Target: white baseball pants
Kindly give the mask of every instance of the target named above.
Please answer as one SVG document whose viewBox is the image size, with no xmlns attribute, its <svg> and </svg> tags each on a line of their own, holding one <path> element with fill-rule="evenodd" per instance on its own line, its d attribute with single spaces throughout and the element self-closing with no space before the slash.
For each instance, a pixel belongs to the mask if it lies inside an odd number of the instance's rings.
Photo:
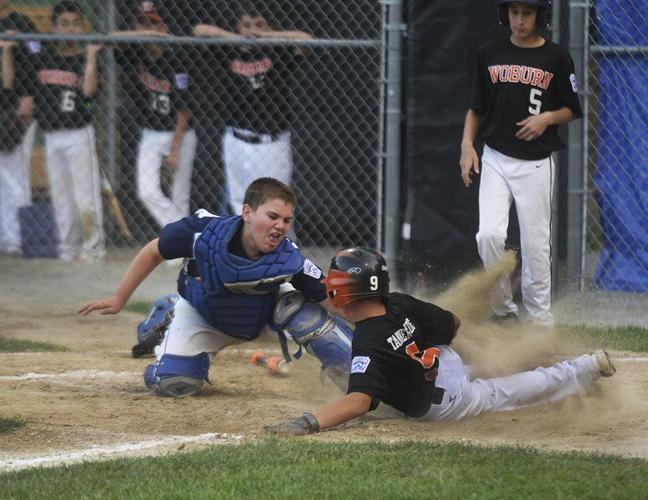
<svg viewBox="0 0 648 500">
<path fill-rule="evenodd" d="M 228 346 L 245 342 L 244 340 L 229 336 L 212 327 L 191 304 L 183 298 L 179 298 L 175 305 L 173 318 L 166 334 L 161 344 L 155 347 L 155 355 L 158 360 L 165 354 L 184 356 L 194 356 L 204 352 L 215 354 Z"/>
<path fill-rule="evenodd" d="M 520 229 L 522 269 L 521 286 L 523 302 L 531 322 L 546 325 L 552 325 L 551 304 L 551 249 L 550 245 L 551 219 L 551 204 L 553 184 L 553 163 L 550 157 L 536 161 L 519 160 L 502 154 L 485 145 L 482 159 L 479 198 L 479 231 L 476 236 L 479 254 L 487 269 L 501 260 L 504 254 L 511 202 L 515 202 Z M 504 315 L 508 313 L 517 313 L 517 307 L 512 298 L 510 276 L 506 276 L 491 292 L 492 311 L 496 315 Z"/>
<path fill-rule="evenodd" d="M 105 236 L 103 226 L 102 200 L 100 190 L 100 174 L 95 142 L 95 131 L 93 125 L 77 129 L 63 129 L 45 133 L 45 143 L 46 161 L 50 186 L 50 193 L 60 240 L 60 258 L 64 260 L 79 258 L 91 260 L 101 260 L 105 254 Z"/>
<path fill-rule="evenodd" d="M 174 135 L 174 131 L 158 131 L 144 128 L 142 131 L 138 149 L 137 170 L 137 185 L 138 195 L 146 207 L 161 227 L 190 215 L 191 180 L 197 145 L 197 137 L 194 129 L 187 129 L 184 134 L 180 148 L 178 163 L 170 188 L 169 198 L 163 193 L 161 182 L 161 170 L 164 159 L 170 152 Z"/>
<path fill-rule="evenodd" d="M 23 206 L 30 205 L 32 201 L 31 184 L 31 157 L 36 127 L 36 123 L 32 122 L 25 132 L 22 143 L 10 152 L 0 152 L 0 253 L 17 253 L 21 251 L 21 243 L 20 226 L 18 216 L 18 209 Z"/>
<path fill-rule="evenodd" d="M 251 182 L 260 177 L 273 177 L 288 185 L 291 183 L 293 167 L 291 136 L 289 131 L 284 132 L 275 138 L 271 136 L 244 130 L 236 129 L 238 134 L 250 137 L 255 137 L 261 142 L 257 143 L 249 143 L 234 136 L 233 128 L 227 128 L 223 137 L 223 160 L 229 192 L 229 199 L 231 210 L 236 214 L 240 214 L 245 192 Z"/>
<path fill-rule="evenodd" d="M 477 415 L 486 411 L 508 411 L 539 403 L 547 403 L 559 401 L 571 395 L 582 394 L 589 390 L 594 380 L 600 378 L 598 364 L 594 355 L 585 355 L 559 363 L 547 368 L 538 367 L 534 370 L 498 378 L 469 380 L 466 374 L 466 369 L 459 355 L 448 346 L 438 346 L 441 351 L 436 386 L 445 389 L 441 405 L 433 405 L 425 416 L 420 419 L 427 420 L 456 420 Z"/>
</svg>

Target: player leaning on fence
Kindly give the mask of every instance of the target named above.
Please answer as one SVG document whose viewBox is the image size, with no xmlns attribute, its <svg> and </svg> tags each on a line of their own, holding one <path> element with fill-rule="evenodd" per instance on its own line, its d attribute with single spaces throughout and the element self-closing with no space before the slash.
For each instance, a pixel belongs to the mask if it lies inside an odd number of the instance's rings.
<svg viewBox="0 0 648 500">
<path fill-rule="evenodd" d="M 476 237 L 479 253 L 487 268 L 500 261 L 503 256 L 511 202 L 515 202 L 520 228 L 522 266 L 522 298 L 531 323 L 552 326 L 550 248 L 551 203 L 554 168 L 551 153 L 564 147 L 558 135 L 558 126 L 581 116 L 573 63 L 567 51 L 543 37 L 542 30 L 549 15 L 548 0 L 499 0 L 500 23 L 511 26 L 511 37 L 483 46 L 478 52 L 469 110 L 466 116 L 460 159 L 461 174 L 466 187 L 472 184 L 471 175 L 480 171 L 478 157 L 473 144 L 478 133 L 485 143 L 482 161 L 479 197 L 479 231 Z M 506 277 L 492 292 L 492 314 L 495 321 L 517 321 L 518 309 L 512 298 L 510 278 Z"/>
<path fill-rule="evenodd" d="M 116 59 L 132 82 L 134 89 L 130 100 L 126 106 L 141 130 L 137 158 L 137 189 L 140 199 L 161 227 L 189 215 L 191 191 L 191 179 L 197 144 L 190 108 L 191 77 L 181 56 L 163 43 L 148 43 L 142 46 L 136 44 L 122 45 L 116 52 Z M 148 2 L 143 2 L 142 10 L 137 14 L 135 30 L 115 32 L 113 36 L 168 36 L 168 28 L 160 16 Z"/>
<path fill-rule="evenodd" d="M 208 373 L 211 354 L 216 354 L 227 346 L 256 339 L 273 317 L 278 328 L 298 317 L 291 332 L 293 339 L 319 358 L 326 367 L 336 364 L 347 373 L 350 362 L 350 329 L 334 319 L 317 304 L 326 300 L 321 270 L 302 255 L 296 246 L 286 236 L 294 215 L 295 195 L 288 186 L 273 178 L 258 178 L 246 190 L 241 216 L 218 217 L 203 210 L 166 226 L 159 237 L 145 246 L 134 259 L 113 296 L 84 304 L 77 312 L 86 315 L 95 309 L 104 314 L 116 314 L 121 310 L 140 283 L 165 259 L 185 258 L 185 262 L 178 279 L 178 292 L 181 297 L 176 303 L 173 318 L 162 343 L 155 348 L 157 363 L 147 366 L 144 376 L 146 385 L 160 395 L 182 397 L 199 393 Z M 288 282 L 303 293 L 291 291 L 278 300 L 279 289 L 289 287 Z"/>
<path fill-rule="evenodd" d="M 290 184 L 293 171 L 292 145 L 290 128 L 291 112 L 289 80 L 306 51 L 298 47 L 264 46 L 251 44 L 246 46 L 226 47 L 224 57 L 225 73 L 223 85 L 223 108 L 225 115 L 226 128 L 223 135 L 223 158 L 231 209 L 236 211 L 241 203 L 247 184 L 262 175 L 269 175 Z M 278 27 L 274 16 L 266 7 L 264 2 L 244 2 L 238 7 L 234 25 L 235 34 L 210 24 L 197 24 L 193 30 L 196 35 L 204 37 L 220 37 L 237 35 L 248 38 L 258 38 L 300 40 L 311 40 L 313 36 L 303 31 L 295 30 L 284 30 Z"/>
<path fill-rule="evenodd" d="M 5 41 L 0 43 L 3 52 L 2 61 L 2 90 L 0 90 L 0 253 L 15 254 L 21 252 L 21 239 L 18 212 L 19 208 L 31 204 L 31 167 L 30 162 L 36 124 L 32 119 L 33 101 L 28 95 L 24 86 L 25 79 L 22 74 L 26 69 L 27 44 Z M 0 0 L 0 32 L 7 34 L 36 32 L 36 30 L 29 18 L 14 11 L 7 0 Z"/>
<path fill-rule="evenodd" d="M 96 152 L 92 105 L 98 89 L 97 56 L 100 46 L 91 44 L 84 48 L 74 41 L 59 41 L 52 43 L 31 42 L 28 62 L 29 75 L 26 86 L 35 103 L 34 116 L 44 133 L 46 162 L 52 200 L 60 241 L 59 257 L 64 260 L 80 259 L 94 261 L 103 259 L 105 252 L 99 166 Z M 55 5 L 52 10 L 53 33 L 59 35 L 81 35 L 85 26 L 82 12 L 78 4 L 65 0 Z"/>
</svg>

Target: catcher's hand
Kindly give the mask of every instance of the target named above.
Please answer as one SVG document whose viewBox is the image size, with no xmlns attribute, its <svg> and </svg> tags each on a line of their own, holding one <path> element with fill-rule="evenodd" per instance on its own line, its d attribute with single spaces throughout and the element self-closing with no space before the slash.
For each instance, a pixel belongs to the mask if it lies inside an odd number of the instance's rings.
<svg viewBox="0 0 648 500">
<path fill-rule="evenodd" d="M 272 434 L 285 436 L 290 435 L 303 435 L 318 432 L 320 428 L 317 419 L 310 413 L 306 413 L 301 417 L 271 426 L 265 426 L 265 432 Z"/>
</svg>

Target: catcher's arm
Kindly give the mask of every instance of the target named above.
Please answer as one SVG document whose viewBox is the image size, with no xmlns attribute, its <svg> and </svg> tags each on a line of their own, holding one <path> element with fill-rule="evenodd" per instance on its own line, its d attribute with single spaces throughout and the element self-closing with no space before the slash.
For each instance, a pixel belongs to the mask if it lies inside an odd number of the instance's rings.
<svg viewBox="0 0 648 500">
<path fill-rule="evenodd" d="M 309 434 L 324 429 L 336 426 L 363 415 L 369 411 L 372 401 L 370 396 L 366 394 L 358 392 L 353 392 L 346 395 L 340 399 L 311 413 L 304 414 L 304 416 L 275 425 L 266 427 L 266 432 L 279 435 L 296 435 Z"/>
<path fill-rule="evenodd" d="M 99 310 L 101 314 L 117 314 L 124 306 L 132 294 L 144 280 L 164 259 L 160 253 L 158 247 L 158 237 L 147 244 L 136 256 L 122 278 L 116 292 L 113 296 L 89 302 L 81 305 L 77 311 L 78 314 L 86 315 L 95 310 Z"/>
</svg>

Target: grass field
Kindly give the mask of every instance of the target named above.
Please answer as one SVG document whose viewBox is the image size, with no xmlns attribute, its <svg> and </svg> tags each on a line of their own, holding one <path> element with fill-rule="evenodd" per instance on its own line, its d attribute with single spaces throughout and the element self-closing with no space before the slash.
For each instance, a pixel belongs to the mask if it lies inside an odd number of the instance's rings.
<svg viewBox="0 0 648 500">
<path fill-rule="evenodd" d="M 243 444 L 214 446 L 206 450 L 177 453 L 153 458 L 125 459 L 0 473 L 0 498 L 310 498 L 341 498 L 360 497 L 385 498 L 644 498 L 648 489 L 648 460 L 596 454 L 544 452 L 535 448 L 479 446 L 462 442 L 431 442 L 391 440 L 389 432 L 378 435 L 381 441 L 327 442 L 309 438 L 273 439 L 250 435 L 243 440 Z M 634 327 L 612 328 L 561 327 L 558 333 L 592 349 L 603 347 L 626 351 L 648 352 L 648 330 Z M 3 415 L 0 408 L 0 436 L 17 436 L 26 430 L 30 431 L 31 420 L 19 415 Z M 66 350 L 50 344 L 8 340 L 0 337 L 0 351 L 9 352 Z M 150 304 L 136 304 L 138 312 L 147 312 Z M 336 440 L 345 440 L 345 432 L 338 432 Z M 434 424 L 430 424 L 430 434 L 434 434 Z"/>
<path fill-rule="evenodd" d="M 6 338 L 7 337 L 0 336 L 0 352 L 62 352 L 69 351 L 68 348 L 45 342 L 36 342 L 27 340 Z"/>
<path fill-rule="evenodd" d="M 219 447 L 206 451 L 145 459 L 133 459 L 0 474 L 0 490 L 3 498 L 349 498 L 599 498 L 620 499 L 645 498 L 648 461 L 599 455 L 543 453 L 531 449 L 507 447 L 489 448 L 453 443 L 318 443 L 303 439 L 267 439 L 256 443 Z"/>
</svg>

